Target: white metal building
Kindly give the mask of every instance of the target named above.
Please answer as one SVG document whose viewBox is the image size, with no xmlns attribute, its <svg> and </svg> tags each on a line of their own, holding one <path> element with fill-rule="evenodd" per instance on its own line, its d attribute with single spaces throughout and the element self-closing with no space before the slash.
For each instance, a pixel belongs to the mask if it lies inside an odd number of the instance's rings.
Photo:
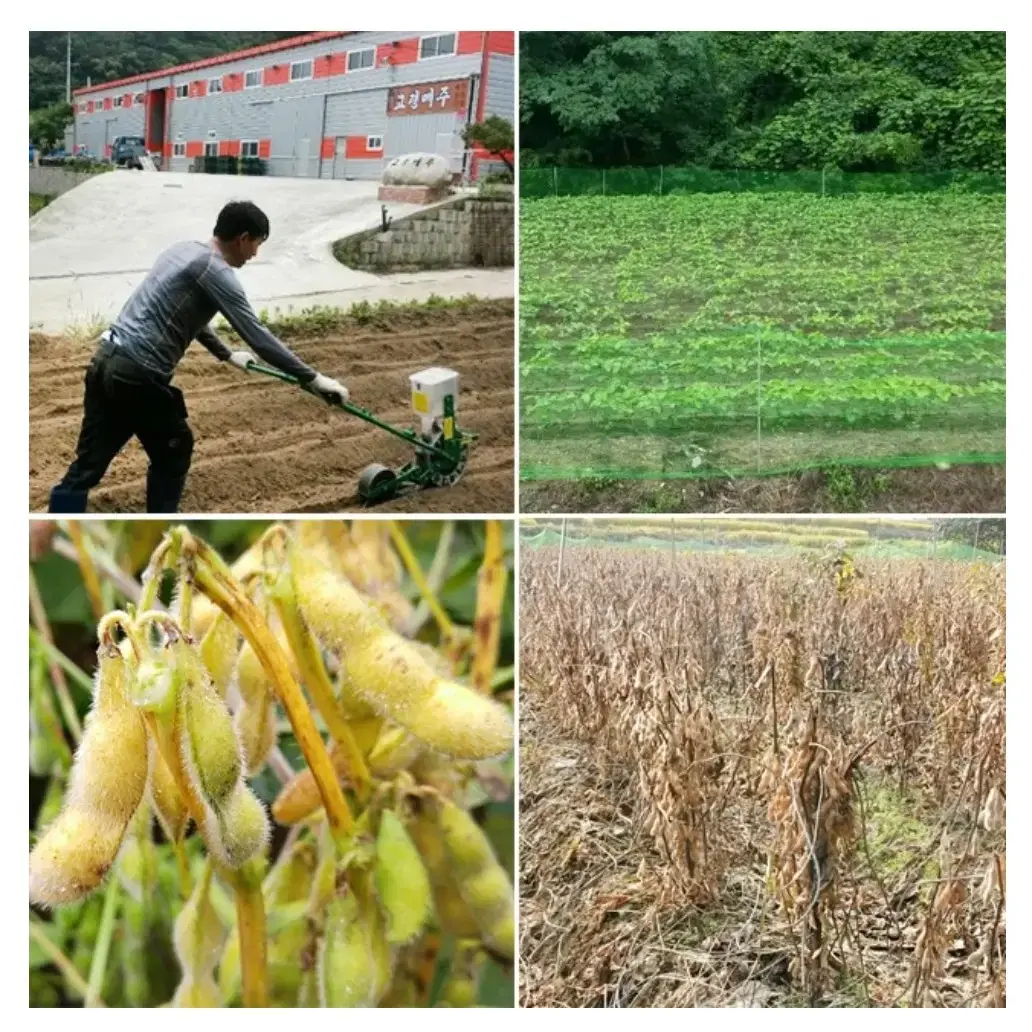
<svg viewBox="0 0 1032 1032">
<path fill-rule="evenodd" d="M 270 175 L 354 179 L 377 178 L 388 159 L 414 151 L 432 151 L 450 158 L 455 172 L 473 180 L 489 166 L 501 168 L 484 150 L 468 150 L 459 135 L 465 125 L 495 114 L 515 123 L 514 32 L 452 31 L 427 33 L 375 32 L 319 32 L 75 91 L 74 147 L 107 158 L 117 136 L 143 136 L 150 152 L 161 156 L 162 168 L 186 172 L 195 157 L 225 155 L 265 158 Z"/>
</svg>

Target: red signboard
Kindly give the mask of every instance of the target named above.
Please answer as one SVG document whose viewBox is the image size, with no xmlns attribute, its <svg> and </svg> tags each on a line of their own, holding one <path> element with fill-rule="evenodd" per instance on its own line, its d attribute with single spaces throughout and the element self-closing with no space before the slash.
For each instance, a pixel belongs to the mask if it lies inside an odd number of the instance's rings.
<svg viewBox="0 0 1032 1032">
<path fill-rule="evenodd" d="M 440 82 L 397 86 L 390 89 L 388 95 L 387 113 L 391 116 L 416 115 L 449 112 L 465 112 L 468 102 L 469 81 L 465 79 Z"/>
</svg>

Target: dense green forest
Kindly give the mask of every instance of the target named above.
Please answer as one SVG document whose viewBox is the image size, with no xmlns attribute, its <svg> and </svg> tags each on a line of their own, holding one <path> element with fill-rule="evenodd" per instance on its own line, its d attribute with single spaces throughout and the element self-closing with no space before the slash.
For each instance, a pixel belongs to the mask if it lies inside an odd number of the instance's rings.
<svg viewBox="0 0 1032 1032">
<path fill-rule="evenodd" d="M 72 32 L 72 90 L 85 85 L 88 77 L 95 83 L 126 77 L 173 65 L 215 56 L 219 54 L 301 34 L 297 32 Z M 29 99 L 30 111 L 62 102 L 65 98 L 67 32 L 29 32 Z"/>
<path fill-rule="evenodd" d="M 832 167 L 847 171 L 1005 171 L 1005 34 L 985 32 L 560 32 L 520 34 L 521 162 L 525 167 L 554 164 L 601 166 L 691 164 L 720 168 L 787 170 Z"/>
</svg>

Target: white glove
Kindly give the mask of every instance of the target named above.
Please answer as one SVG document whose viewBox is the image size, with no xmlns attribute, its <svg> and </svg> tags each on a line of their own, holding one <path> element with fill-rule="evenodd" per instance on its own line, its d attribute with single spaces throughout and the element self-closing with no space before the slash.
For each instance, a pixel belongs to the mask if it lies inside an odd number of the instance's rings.
<svg viewBox="0 0 1032 1032">
<path fill-rule="evenodd" d="M 249 368 L 250 365 L 256 361 L 255 357 L 248 351 L 241 350 L 232 352 L 228 359 L 231 364 L 245 371 Z"/>
<path fill-rule="evenodd" d="M 347 402 L 349 398 L 349 392 L 344 386 L 335 380 L 318 373 L 314 380 L 310 382 L 309 386 L 329 402 L 336 401 Z"/>
</svg>

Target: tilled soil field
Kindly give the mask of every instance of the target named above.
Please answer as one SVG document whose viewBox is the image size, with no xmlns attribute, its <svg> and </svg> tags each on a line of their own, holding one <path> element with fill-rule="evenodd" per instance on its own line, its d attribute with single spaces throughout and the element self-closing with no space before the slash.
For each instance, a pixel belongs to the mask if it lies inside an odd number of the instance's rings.
<svg viewBox="0 0 1032 1032">
<path fill-rule="evenodd" d="M 184 393 L 195 438 L 193 461 L 182 508 L 184 512 L 302 513 L 357 509 L 356 482 L 362 468 L 373 461 L 397 467 L 412 453 L 405 443 L 348 415 L 334 411 L 297 388 L 217 362 L 196 342 L 178 369 L 174 382 Z M 479 435 L 464 476 L 455 487 L 414 492 L 378 507 L 376 511 L 425 512 L 511 512 L 514 503 L 513 300 L 492 300 L 452 309 L 403 310 L 360 325 L 346 319 L 329 329 L 282 332 L 282 338 L 311 365 L 347 384 L 353 401 L 385 421 L 405 428 L 414 426 L 408 375 L 430 365 L 445 365 L 460 372 L 459 425 Z M 30 504 L 33 511 L 45 511 L 49 492 L 73 458 L 81 417 L 83 374 L 94 349 L 94 343 L 30 333 Z M 90 493 L 91 512 L 141 512 L 145 505 L 146 454 L 134 439 L 112 464 L 101 485 Z"/>
</svg>

